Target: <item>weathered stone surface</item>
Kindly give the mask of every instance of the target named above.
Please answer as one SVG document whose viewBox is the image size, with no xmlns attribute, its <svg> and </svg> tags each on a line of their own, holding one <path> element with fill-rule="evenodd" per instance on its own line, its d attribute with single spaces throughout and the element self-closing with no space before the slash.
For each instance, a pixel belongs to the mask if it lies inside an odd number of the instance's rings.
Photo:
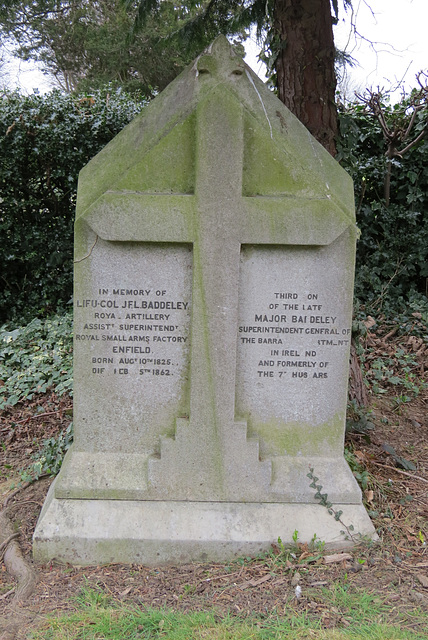
<svg viewBox="0 0 428 640">
<path fill-rule="evenodd" d="M 90 257 L 76 264 L 74 332 L 74 402 L 75 444 L 58 480 L 56 497 L 135 499 L 147 491 L 147 474 L 148 458 L 158 452 L 161 436 L 174 435 L 176 415 L 188 413 L 188 386 L 191 303 L 192 255 L 190 247 L 185 245 L 149 245 L 145 243 L 113 243 L 98 238 Z"/>
<path fill-rule="evenodd" d="M 75 440 L 41 516 L 34 538 L 35 558 L 55 557 L 74 562 L 138 561 L 150 563 L 207 558 L 220 559 L 261 550 L 279 537 L 286 542 L 297 528 L 301 540 L 311 539 L 314 533 L 331 543 L 339 542 L 341 527 L 316 501 L 307 474 L 312 466 L 329 496 L 362 534 L 373 535 L 373 528 L 361 504 L 361 492 L 343 457 L 356 230 L 351 179 L 221 38 L 163 92 L 82 171 L 79 184 L 75 248 Z"/>
<path fill-rule="evenodd" d="M 60 561 L 81 565 L 102 564 L 111 562 L 136 563 L 155 565 L 197 561 L 228 561 L 243 555 L 256 555 L 267 550 L 280 536 L 282 541 L 292 541 L 294 531 L 298 532 L 299 541 L 311 541 L 316 534 L 318 540 L 327 540 L 326 547 L 339 548 L 352 546 L 353 542 L 348 535 L 343 535 L 344 526 L 330 516 L 325 508 L 314 504 L 252 503 L 226 502 L 87 500 L 60 500 L 49 497 L 47 510 L 34 537 L 34 557 L 37 562 L 46 562 L 53 557 Z M 343 519 L 361 533 L 371 535 L 372 529 L 363 505 L 344 506 Z"/>
</svg>

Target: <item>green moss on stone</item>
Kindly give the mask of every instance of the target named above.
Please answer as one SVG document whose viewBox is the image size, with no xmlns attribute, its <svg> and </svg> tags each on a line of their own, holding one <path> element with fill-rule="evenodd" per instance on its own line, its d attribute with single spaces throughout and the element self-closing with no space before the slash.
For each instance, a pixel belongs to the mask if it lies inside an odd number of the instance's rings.
<svg viewBox="0 0 428 640">
<path fill-rule="evenodd" d="M 243 194 L 247 196 L 264 195 L 300 194 L 307 196 L 315 196 L 314 184 L 309 179 L 308 173 L 304 169 L 299 159 L 291 157 L 287 149 L 283 144 L 279 146 L 270 136 L 263 123 L 259 123 L 247 113 L 244 122 L 244 156 L 243 179 Z M 317 192 L 319 198 L 319 188 Z"/>
<path fill-rule="evenodd" d="M 178 124 L 136 163 L 129 170 L 115 185 L 115 189 L 133 190 L 141 192 L 182 193 L 190 194 L 194 192 L 195 174 L 195 114 Z"/>
<path fill-rule="evenodd" d="M 265 422 L 249 420 L 249 428 L 252 435 L 257 435 L 260 439 L 261 456 L 284 455 L 290 456 L 309 455 L 332 457 L 342 455 L 343 447 L 344 422 L 345 418 L 344 413 L 337 413 L 331 420 L 319 425 L 313 425 L 303 422 L 296 421 L 285 423 L 277 419 L 273 419 Z"/>
</svg>

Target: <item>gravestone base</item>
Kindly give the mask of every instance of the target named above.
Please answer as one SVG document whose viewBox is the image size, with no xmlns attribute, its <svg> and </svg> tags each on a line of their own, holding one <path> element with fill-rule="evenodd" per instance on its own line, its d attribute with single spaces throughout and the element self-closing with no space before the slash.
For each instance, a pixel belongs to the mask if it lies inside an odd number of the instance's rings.
<svg viewBox="0 0 428 640">
<path fill-rule="evenodd" d="M 41 563 L 53 560 L 86 566 L 113 562 L 134 563 L 152 566 L 188 562 L 225 562 L 241 556 L 253 556 L 266 551 L 280 538 L 285 545 L 293 542 L 293 534 L 297 530 L 299 543 L 310 542 L 314 537 L 325 542 L 327 548 L 342 548 L 356 544 L 341 533 L 345 527 L 331 516 L 325 507 L 316 504 L 160 501 L 104 500 L 62 500 L 54 498 L 54 484 L 49 493 L 34 536 L 34 560 Z M 334 508 L 343 510 L 342 521 L 348 525 L 352 524 L 358 535 L 374 536 L 373 526 L 361 504 L 337 504 Z"/>
</svg>

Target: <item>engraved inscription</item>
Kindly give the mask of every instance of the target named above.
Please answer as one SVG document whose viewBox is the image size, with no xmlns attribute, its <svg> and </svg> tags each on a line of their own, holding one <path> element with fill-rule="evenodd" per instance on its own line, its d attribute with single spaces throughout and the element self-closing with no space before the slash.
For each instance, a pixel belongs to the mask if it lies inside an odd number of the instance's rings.
<svg viewBox="0 0 428 640">
<path fill-rule="evenodd" d="M 305 294 L 294 292 L 280 292 L 274 291 L 271 295 L 271 299 L 263 313 L 254 313 L 253 323 L 249 325 L 240 325 L 238 329 L 240 345 L 257 345 L 257 366 L 255 370 L 256 376 L 266 378 L 283 378 L 289 374 L 293 378 L 316 378 L 325 381 L 328 377 L 328 368 L 331 363 L 320 358 L 320 351 L 317 347 L 349 347 L 351 328 L 338 324 L 338 315 L 322 315 L 321 312 L 328 313 L 331 301 L 324 303 L 322 294 L 313 292 Z M 306 336 L 304 347 L 295 348 L 292 336 Z M 292 303 L 283 302 L 284 299 L 296 301 Z M 317 311 L 321 315 L 314 315 Z"/>
<path fill-rule="evenodd" d="M 258 423 L 274 420 L 280 423 L 295 422 L 313 424 L 321 424 L 337 413 L 346 398 L 348 360 L 351 336 L 351 317 L 352 265 L 346 271 L 338 258 L 346 242 L 339 240 L 333 245 L 322 247 L 242 247 L 241 258 L 237 345 L 236 415 L 245 417 L 256 431 Z"/>
<path fill-rule="evenodd" d="M 173 433 L 177 416 L 188 415 L 189 398 L 188 389 L 190 332 L 192 301 L 192 252 L 190 246 L 174 244 L 156 245 L 148 243 L 111 243 L 99 239 L 88 262 L 84 261 L 76 265 L 74 305 L 74 360 L 75 378 L 74 391 L 76 400 L 75 421 L 77 446 L 83 450 L 133 451 L 149 455 L 159 450 L 159 436 Z"/>
<path fill-rule="evenodd" d="M 188 314 L 190 307 L 190 300 L 177 300 L 167 288 L 138 288 L 113 286 L 98 288 L 98 297 L 84 299 L 79 297 L 75 302 L 75 315 L 76 319 L 75 336 L 76 342 L 100 342 L 99 352 L 88 353 L 87 364 L 92 374 L 99 375 L 110 373 L 117 375 L 144 376 L 172 376 L 181 365 L 179 354 L 173 345 L 185 345 L 188 341 Z"/>
</svg>

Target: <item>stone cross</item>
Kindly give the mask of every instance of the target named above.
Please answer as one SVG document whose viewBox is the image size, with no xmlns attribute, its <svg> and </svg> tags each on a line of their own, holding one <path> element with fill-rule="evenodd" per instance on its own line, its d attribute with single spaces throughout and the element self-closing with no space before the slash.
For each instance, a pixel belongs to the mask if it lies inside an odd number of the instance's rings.
<svg viewBox="0 0 428 640">
<path fill-rule="evenodd" d="M 243 167 L 244 143 L 243 107 L 230 90 L 239 90 L 239 84 L 249 83 L 258 100 L 262 100 L 241 59 L 231 54 L 229 43 L 219 38 L 212 51 L 197 59 L 198 102 L 196 109 L 196 179 L 194 195 L 172 194 L 134 194 L 125 201 L 121 191 L 111 189 L 95 204 L 86 220 L 102 238 L 113 241 L 177 242 L 193 244 L 193 270 L 190 393 L 190 416 L 177 419 L 175 441 L 162 437 L 160 459 L 153 458 L 149 463 L 149 495 L 159 497 L 174 494 L 175 499 L 210 500 L 246 500 L 268 496 L 271 477 L 271 461 L 260 462 L 257 438 L 247 439 L 246 421 L 235 420 L 235 387 L 238 313 L 238 291 L 240 250 L 242 244 L 292 244 L 297 237 L 299 244 L 313 244 L 315 234 L 317 245 L 330 240 L 333 215 L 324 214 L 324 229 L 316 229 L 306 224 L 305 213 L 327 202 L 331 212 L 337 216 L 338 207 L 326 197 L 316 200 L 312 197 L 269 197 L 243 193 Z M 103 222 L 103 208 L 107 203 L 118 213 L 116 225 L 110 215 L 107 227 Z M 343 225 L 333 225 L 336 235 L 350 223 L 342 213 Z M 265 126 L 268 132 L 272 126 L 266 114 Z M 177 215 L 168 216 L 172 208 Z"/>
</svg>

